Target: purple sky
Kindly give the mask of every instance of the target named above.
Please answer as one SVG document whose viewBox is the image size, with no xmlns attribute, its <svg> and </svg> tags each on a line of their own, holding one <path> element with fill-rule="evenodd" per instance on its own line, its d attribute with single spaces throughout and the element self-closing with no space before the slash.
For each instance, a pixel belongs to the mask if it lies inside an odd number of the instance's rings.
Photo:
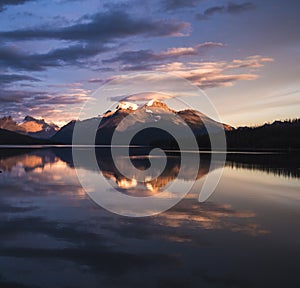
<svg viewBox="0 0 300 288">
<path fill-rule="evenodd" d="M 109 79 L 132 72 L 139 73 L 147 71 L 169 72 L 187 79 L 205 91 L 215 106 L 223 121 L 235 126 L 244 125 L 253 125 L 277 119 L 299 117 L 300 100 L 300 16 L 300 2 L 293 0 L 236 1 L 210 0 L 95 1 L 71 0 L 1 0 L 0 5 L 0 116 L 11 115 L 19 119 L 28 114 L 61 124 L 77 117 L 79 110 L 92 92 Z M 99 106 L 99 114 L 104 112 Z"/>
</svg>

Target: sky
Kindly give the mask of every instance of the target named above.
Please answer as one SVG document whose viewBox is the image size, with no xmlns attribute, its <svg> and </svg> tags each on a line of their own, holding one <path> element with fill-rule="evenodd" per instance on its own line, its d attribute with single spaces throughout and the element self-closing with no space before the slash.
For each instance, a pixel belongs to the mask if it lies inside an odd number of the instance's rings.
<svg viewBox="0 0 300 288">
<path fill-rule="evenodd" d="M 17 121 L 28 115 L 41 118 L 62 125 L 77 117 L 81 108 L 96 90 L 113 79 L 130 75 L 138 75 L 138 82 L 145 73 L 167 73 L 185 79 L 198 88 L 203 90 L 215 107 L 222 121 L 234 126 L 257 125 L 275 120 L 299 117 L 300 100 L 300 16 L 300 2 L 293 0 L 244 0 L 139 0 L 123 1 L 69 0 L 0 0 L 0 116 L 12 115 Z M 201 110 L 201 99 L 195 96 L 191 104 Z M 99 108 L 99 114 L 104 113 L 103 108 L 108 105 L 108 100 L 103 94 L 103 106 Z"/>
</svg>

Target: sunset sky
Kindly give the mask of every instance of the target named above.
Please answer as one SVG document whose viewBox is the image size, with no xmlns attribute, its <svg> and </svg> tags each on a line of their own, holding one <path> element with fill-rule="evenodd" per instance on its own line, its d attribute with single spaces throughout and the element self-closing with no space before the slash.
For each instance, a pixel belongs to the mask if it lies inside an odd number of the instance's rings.
<svg viewBox="0 0 300 288">
<path fill-rule="evenodd" d="M 205 91 L 215 106 L 223 122 L 236 126 L 258 124 L 279 119 L 299 117 L 300 100 L 300 2 L 295 0 L 257 0 L 249 1 L 235 0 L 231 1 L 217 0 L 146 0 L 142 1 L 52 0 L 5 0 L 0 2 L 0 117 L 10 115 L 19 120 L 25 116 L 30 115 L 63 124 L 76 118 L 81 107 L 93 92 L 104 83 L 117 76 L 134 72 L 139 73 L 147 71 L 170 72 L 187 79 Z M 104 112 L 99 106 L 99 114 Z"/>
</svg>

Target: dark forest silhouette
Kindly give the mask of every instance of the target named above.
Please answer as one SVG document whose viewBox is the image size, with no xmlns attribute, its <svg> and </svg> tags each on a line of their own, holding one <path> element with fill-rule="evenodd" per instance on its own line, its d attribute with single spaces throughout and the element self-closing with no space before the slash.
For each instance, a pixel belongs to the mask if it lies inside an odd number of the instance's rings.
<svg viewBox="0 0 300 288">
<path fill-rule="evenodd" d="M 283 121 L 276 121 L 271 124 L 265 124 L 261 126 L 255 127 L 241 127 L 235 130 L 226 132 L 227 144 L 229 149 L 241 148 L 254 150 L 259 149 L 300 149 L 300 118 L 296 119 Z"/>
<path fill-rule="evenodd" d="M 254 127 L 242 127 L 229 131 L 225 131 L 227 145 L 227 149 L 232 151 L 237 150 L 257 151 L 264 150 L 295 150 L 300 149 L 300 120 L 298 117 L 297 119 L 281 121 L 276 121 L 272 123 Z M 211 149 L 211 144 L 209 136 L 206 133 L 201 135 L 196 135 L 197 142 L 200 150 L 207 150 Z M 177 143 L 174 138 L 167 141 L 156 141 L 152 142 L 152 146 L 159 146 L 172 149 L 178 149 Z M 215 137 L 223 137 L 220 133 L 219 135 L 215 135 Z M 224 147 L 214 147 L 218 149 L 218 148 L 222 149 Z M 184 142 L 188 143 L 188 140 Z"/>
</svg>

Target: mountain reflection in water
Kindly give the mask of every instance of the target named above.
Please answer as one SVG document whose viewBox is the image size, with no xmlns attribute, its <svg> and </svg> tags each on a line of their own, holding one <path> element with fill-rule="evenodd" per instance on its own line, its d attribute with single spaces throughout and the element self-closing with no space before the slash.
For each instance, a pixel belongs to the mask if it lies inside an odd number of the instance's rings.
<svg viewBox="0 0 300 288">
<path fill-rule="evenodd" d="M 214 194 L 204 203 L 198 203 L 199 190 L 194 189 L 179 203 L 168 211 L 152 217 L 138 219 L 122 217 L 108 212 L 91 201 L 78 182 L 72 159 L 72 150 L 68 148 L 46 149 L 0 149 L 0 218 L 0 239 L 0 287 L 142 287 L 261 287 L 299 286 L 298 278 L 300 235 L 298 224 L 300 215 L 299 174 L 299 159 L 297 155 L 283 154 L 228 154 L 224 174 Z M 99 168 L 99 177 L 103 177 L 122 193 L 138 197 L 152 195 L 167 187 L 178 174 L 179 168 L 184 169 L 182 181 L 190 181 L 190 169 L 197 169 L 197 187 L 201 187 L 211 164 L 213 169 L 219 169 L 219 163 L 211 163 L 209 154 L 201 154 L 201 167 L 181 167 L 180 158 L 177 153 L 169 153 L 165 171 L 156 179 L 138 183 L 121 175 L 116 168 L 107 149 L 96 149 Z M 150 166 L 145 151 L 132 151 L 132 163 L 141 170 Z M 87 163 L 83 163 L 82 170 L 94 169 Z M 117 158 L 121 166 L 124 159 L 121 155 Z"/>
</svg>

